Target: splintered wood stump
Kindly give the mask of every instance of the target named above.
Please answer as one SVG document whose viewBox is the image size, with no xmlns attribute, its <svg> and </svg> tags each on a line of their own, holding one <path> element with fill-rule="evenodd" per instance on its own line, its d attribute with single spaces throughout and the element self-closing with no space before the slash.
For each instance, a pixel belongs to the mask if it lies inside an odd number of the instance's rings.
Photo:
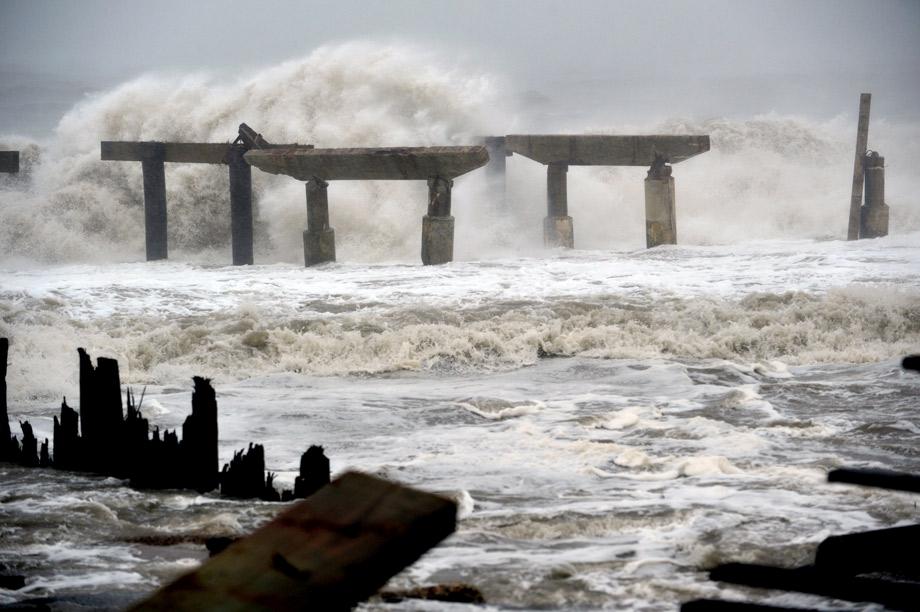
<svg viewBox="0 0 920 612">
<path fill-rule="evenodd" d="M 344 611 L 373 594 L 389 579 L 454 531 L 456 522 L 456 506 L 454 501 L 351 471 L 331 483 L 306 500 L 293 506 L 248 537 L 240 540 L 206 562 L 197 570 L 176 580 L 133 608 L 139 611 L 245 610 L 264 611 L 315 610 Z"/>
</svg>

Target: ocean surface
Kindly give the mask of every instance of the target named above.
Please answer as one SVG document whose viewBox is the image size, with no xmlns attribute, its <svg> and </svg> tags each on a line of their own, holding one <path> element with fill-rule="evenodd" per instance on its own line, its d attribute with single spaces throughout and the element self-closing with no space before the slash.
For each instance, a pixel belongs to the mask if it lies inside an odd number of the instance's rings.
<svg viewBox="0 0 920 612">
<path fill-rule="evenodd" d="M 706 569 L 721 562 L 744 561 L 790 566 L 809 562 L 819 541 L 832 534 L 917 522 L 917 500 L 905 494 L 828 484 L 825 473 L 841 465 L 920 471 L 920 376 L 900 370 L 900 358 L 920 351 L 920 158 L 919 126 L 876 121 L 870 146 L 886 155 L 892 235 L 881 239 L 845 242 L 854 117 L 657 118 L 625 126 L 608 119 L 589 124 L 538 126 L 494 106 L 501 90 L 489 76 L 430 68 L 401 50 L 343 45 L 222 85 L 200 75 L 142 78 L 89 98 L 66 113 L 50 141 L 2 134 L 0 146 L 23 150 L 23 173 L 0 177 L 0 335 L 11 339 L 8 377 L 11 425 L 28 418 L 40 438 L 49 437 L 62 397 L 77 405 L 77 347 L 119 360 L 123 384 L 144 395 L 142 413 L 161 429 L 179 427 L 190 410 L 191 376 L 211 377 L 218 395 L 221 463 L 250 442 L 265 444 L 267 467 L 289 486 L 306 447 L 322 444 L 337 474 L 353 468 L 452 497 L 459 505 L 458 532 L 393 580 L 395 587 L 462 581 L 481 588 L 491 609 L 675 610 L 680 602 L 700 597 L 742 598 L 784 605 L 832 605 L 822 598 L 736 588 L 707 581 Z M 542 167 L 516 156 L 508 160 L 507 201 L 477 171 L 455 182 L 456 262 L 435 268 L 418 264 L 424 184 L 334 183 L 329 190 L 339 263 L 303 268 L 304 187 L 298 181 L 255 173 L 257 266 L 229 267 L 226 169 L 178 165 L 167 168 L 171 260 L 144 264 L 140 164 L 99 162 L 99 140 L 231 140 L 244 120 L 274 142 L 295 141 L 331 146 L 468 144 L 480 134 L 520 131 L 711 134 L 713 151 L 675 166 L 679 245 L 645 249 L 641 168 L 573 168 L 567 179 L 577 250 L 544 250 L 540 244 L 546 185 Z M 52 596 L 102 608 L 122 606 L 196 566 L 204 556 L 204 537 L 245 534 L 277 513 L 281 505 L 175 491 L 139 492 L 112 478 L 0 466 L 0 565 L 28 578 L 24 590 L 0 592 L 0 603 Z M 369 602 L 362 609 L 460 610 L 463 605 Z"/>
</svg>

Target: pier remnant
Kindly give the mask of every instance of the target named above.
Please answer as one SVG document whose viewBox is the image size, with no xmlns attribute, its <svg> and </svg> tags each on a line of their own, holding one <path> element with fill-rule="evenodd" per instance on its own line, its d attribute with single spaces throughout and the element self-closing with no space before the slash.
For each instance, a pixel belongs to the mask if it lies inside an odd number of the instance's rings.
<svg viewBox="0 0 920 612">
<path fill-rule="evenodd" d="M 863 164 L 867 150 L 871 97 L 871 93 L 861 93 L 860 99 L 857 135 L 852 186 L 847 238 L 849 240 L 855 240 L 859 238 L 860 212 L 863 189 L 864 173 Z"/>
<path fill-rule="evenodd" d="M 19 151 L 0 151 L 0 173 L 18 173 L 20 165 L 19 162 Z"/>
<path fill-rule="evenodd" d="M 513 154 L 506 149 L 504 136 L 484 137 L 484 142 L 489 155 L 489 160 L 485 167 L 488 191 L 495 196 L 497 201 L 503 210 L 507 208 L 506 167 L 506 158 Z"/>
<path fill-rule="evenodd" d="M 888 235 L 889 217 L 889 208 L 885 201 L 885 175 L 884 158 L 874 151 L 866 154 L 863 164 L 865 181 L 865 203 L 860 209 L 860 219 L 859 238 L 876 238 Z"/>
<path fill-rule="evenodd" d="M 485 164 L 490 157 L 484 146 L 453 147 L 304 149 L 278 148 L 248 151 L 245 155 L 246 162 L 266 172 L 287 175 L 306 182 L 308 227 L 304 234 L 305 262 L 307 266 L 328 261 L 335 261 L 334 232 L 329 225 L 327 182 L 334 180 L 427 180 L 429 188 L 428 211 L 423 220 L 421 256 L 425 265 L 446 263 L 453 260 L 454 219 L 451 215 L 451 196 L 453 179 Z"/>
<path fill-rule="evenodd" d="M 645 186 L 646 204 L 646 239 L 649 247 L 665 244 L 676 244 L 676 224 L 674 182 L 669 164 L 674 164 L 710 150 L 709 135 L 670 136 L 666 135 L 632 136 L 584 135 L 508 135 L 503 139 L 507 151 L 525 156 L 547 166 L 547 215 L 544 221 L 544 242 L 548 247 L 559 246 L 574 248 L 573 220 L 568 214 L 566 171 L 571 165 L 608 166 L 650 166 Z"/>
<path fill-rule="evenodd" d="M 674 180 L 672 174 L 672 167 L 668 165 L 663 157 L 657 157 L 650 167 L 645 180 L 646 243 L 648 249 L 663 244 L 677 244 L 676 210 Z"/>
<path fill-rule="evenodd" d="M 141 161 L 143 173 L 146 246 L 147 261 L 168 259 L 167 236 L 167 213 L 164 163 L 227 164 L 229 171 L 232 259 L 234 265 L 249 265 L 253 264 L 253 227 L 251 169 L 244 159 L 245 152 L 257 148 L 312 148 L 312 145 L 287 144 L 283 145 L 272 145 L 243 122 L 238 129 L 238 135 L 234 143 L 199 143 L 107 141 L 101 142 L 101 159 L 105 161 Z"/>
<path fill-rule="evenodd" d="M 281 611 L 311 609 L 344 612 L 376 592 L 386 581 L 454 531 L 456 524 L 456 504 L 448 499 L 356 472 L 349 472 L 325 486 L 308 499 L 291 507 L 249 536 L 232 543 L 193 572 L 177 579 L 131 609 L 137 611 L 225 609 L 229 610 Z"/>
</svg>

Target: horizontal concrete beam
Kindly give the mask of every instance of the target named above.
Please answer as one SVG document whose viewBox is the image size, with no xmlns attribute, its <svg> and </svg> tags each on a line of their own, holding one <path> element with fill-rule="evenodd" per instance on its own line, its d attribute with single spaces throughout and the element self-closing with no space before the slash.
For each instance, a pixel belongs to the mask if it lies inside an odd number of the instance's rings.
<svg viewBox="0 0 920 612">
<path fill-rule="evenodd" d="M 0 151 L 0 172 L 5 173 L 15 173 L 19 172 L 19 151 Z"/>
<path fill-rule="evenodd" d="M 245 156 L 246 161 L 265 172 L 288 175 L 305 181 L 315 178 L 327 180 L 425 180 L 436 175 L 446 179 L 452 179 L 486 164 L 490 157 L 484 146 L 453 146 L 448 147 L 311 149 L 261 149 L 248 151 Z"/>
<path fill-rule="evenodd" d="M 708 135 L 673 136 L 669 135 L 627 136 L 593 135 L 509 135 L 504 138 L 507 151 L 519 154 L 544 164 L 563 163 L 570 165 L 607 165 L 650 166 L 658 154 L 671 163 L 676 163 L 710 150 L 710 140 Z"/>
<path fill-rule="evenodd" d="M 157 150 L 162 148 L 163 155 L 162 162 L 223 164 L 227 163 L 228 153 L 233 148 L 245 149 L 244 145 L 236 145 L 228 143 L 183 143 L 142 141 L 138 142 L 128 141 L 101 141 L 101 159 L 109 161 L 141 161 L 157 155 Z M 298 148 L 313 149 L 312 145 L 287 145 L 263 145 L 267 148 L 282 147 L 286 149 Z"/>
</svg>

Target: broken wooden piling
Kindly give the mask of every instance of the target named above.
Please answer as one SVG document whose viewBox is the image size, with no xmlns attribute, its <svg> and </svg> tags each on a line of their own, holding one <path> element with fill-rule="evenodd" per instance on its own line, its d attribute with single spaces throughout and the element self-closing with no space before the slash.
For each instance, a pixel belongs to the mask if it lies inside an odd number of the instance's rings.
<svg viewBox="0 0 920 612">
<path fill-rule="evenodd" d="M 233 543 L 193 572 L 177 579 L 131 609 L 137 611 L 186 611 L 210 609 L 266 611 L 305 610 L 346 611 L 376 592 L 385 582 L 454 531 L 456 524 L 456 504 L 450 500 L 356 472 L 345 474 L 321 489 L 308 499 L 293 506 L 251 535 Z"/>
</svg>

